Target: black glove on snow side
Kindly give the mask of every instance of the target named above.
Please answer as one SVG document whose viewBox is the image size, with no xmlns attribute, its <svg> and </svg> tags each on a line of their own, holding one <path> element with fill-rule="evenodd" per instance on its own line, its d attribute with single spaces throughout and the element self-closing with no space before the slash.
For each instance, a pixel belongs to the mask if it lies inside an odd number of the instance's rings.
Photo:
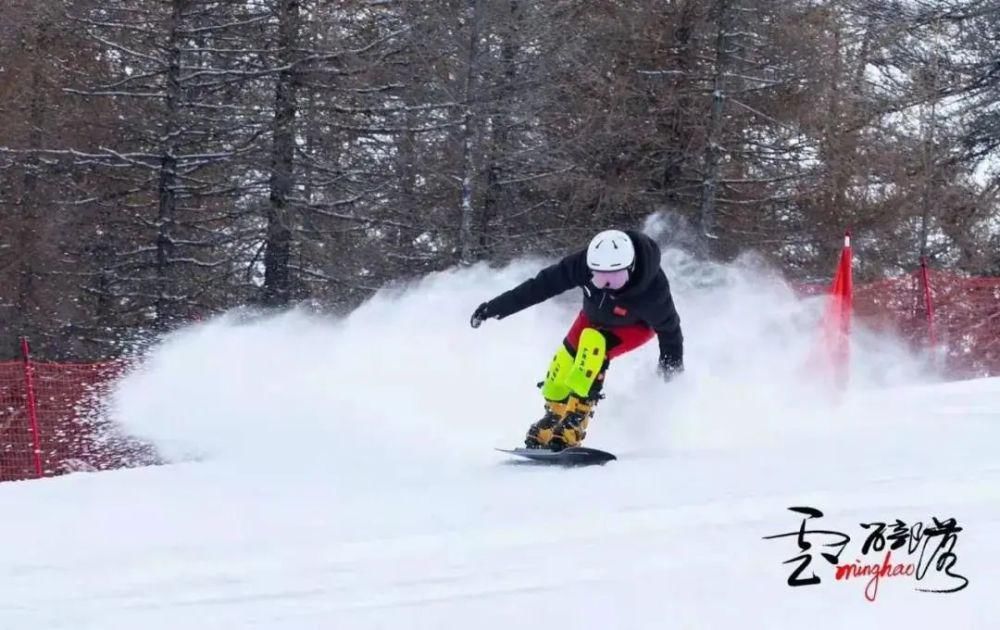
<svg viewBox="0 0 1000 630">
<path fill-rule="evenodd" d="M 670 360 L 666 357 L 660 357 L 657 370 L 661 377 L 668 383 L 672 381 L 676 376 L 684 371 L 684 367 L 682 363 Z"/>
<path fill-rule="evenodd" d="M 484 320 L 495 316 L 491 311 L 489 303 L 487 302 L 480 305 L 474 312 L 470 320 L 470 325 L 474 328 L 478 328 Z"/>
</svg>

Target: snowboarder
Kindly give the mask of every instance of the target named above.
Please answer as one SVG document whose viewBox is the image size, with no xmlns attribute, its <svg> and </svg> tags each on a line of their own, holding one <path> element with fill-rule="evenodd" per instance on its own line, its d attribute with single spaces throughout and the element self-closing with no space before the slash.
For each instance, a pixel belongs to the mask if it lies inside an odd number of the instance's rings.
<svg viewBox="0 0 1000 630">
<path fill-rule="evenodd" d="M 611 360 L 644 344 L 656 334 L 659 342 L 658 370 L 667 381 L 683 369 L 683 336 L 667 278 L 660 266 L 661 252 L 656 242 L 640 232 L 607 230 L 596 235 L 585 249 L 572 253 L 516 287 L 479 306 L 471 317 L 471 326 L 477 329 L 486 318 L 502 319 L 576 287 L 583 289 L 583 307 L 553 358 L 541 387 L 545 410 L 544 416 L 529 428 L 525 441 L 527 448 L 547 448 L 556 451 L 581 444 L 596 404 L 603 396 L 604 377 Z"/>
</svg>

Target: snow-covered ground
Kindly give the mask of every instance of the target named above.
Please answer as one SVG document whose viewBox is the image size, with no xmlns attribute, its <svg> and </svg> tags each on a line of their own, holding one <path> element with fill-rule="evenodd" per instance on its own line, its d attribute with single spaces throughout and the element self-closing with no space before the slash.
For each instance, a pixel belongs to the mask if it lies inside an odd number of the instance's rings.
<svg viewBox="0 0 1000 630">
<path fill-rule="evenodd" d="M 221 318 L 171 336 L 116 391 L 113 414 L 133 433 L 154 440 L 175 465 L 0 484 L 0 630 L 415 628 L 777 628 L 996 627 L 1000 604 L 1000 380 L 936 384 L 888 340 L 859 332 L 855 339 L 851 388 L 845 397 L 831 394 L 813 379 L 817 303 L 801 303 L 754 265 L 706 266 L 671 251 L 665 260 L 685 329 L 688 372 L 668 386 L 655 379 L 655 343 L 617 361 L 587 443 L 615 451 L 621 459 L 604 467 L 568 470 L 510 464 L 492 448 L 516 445 L 541 408 L 536 385 L 579 304 L 575 293 L 473 331 L 466 322 L 474 306 L 534 272 L 541 261 L 526 261 L 499 271 L 482 267 L 442 274 L 379 296 L 342 321 L 291 313 L 267 319 Z M 866 577 L 836 581 L 833 566 L 817 555 L 802 576 L 819 575 L 821 584 L 791 588 L 786 582 L 800 553 L 794 537 L 765 539 L 800 527 L 792 506 L 809 506 L 825 512 L 809 526 L 850 535 L 839 563 L 880 563 L 885 551 L 862 556 L 863 522 L 957 518 L 953 573 L 968 578 L 968 588 L 949 595 L 914 590 L 960 585 L 932 565 L 922 581 L 903 576 L 881 578 L 875 602 L 865 600 Z M 892 562 L 918 562 L 898 549 Z M 832 539 L 816 534 L 811 552 Z"/>
</svg>

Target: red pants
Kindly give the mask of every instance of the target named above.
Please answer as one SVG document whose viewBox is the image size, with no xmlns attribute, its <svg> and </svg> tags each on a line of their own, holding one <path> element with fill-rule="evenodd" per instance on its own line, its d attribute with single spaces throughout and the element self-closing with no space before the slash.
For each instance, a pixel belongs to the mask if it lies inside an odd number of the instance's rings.
<svg viewBox="0 0 1000 630">
<path fill-rule="evenodd" d="M 635 349 L 652 339 L 655 333 L 651 328 L 643 324 L 634 324 L 625 326 L 613 327 L 592 324 L 592 323 L 582 310 L 572 325 L 565 339 L 566 345 L 575 353 L 583 329 L 588 327 L 598 329 L 607 338 L 607 356 L 609 360 Z"/>
</svg>

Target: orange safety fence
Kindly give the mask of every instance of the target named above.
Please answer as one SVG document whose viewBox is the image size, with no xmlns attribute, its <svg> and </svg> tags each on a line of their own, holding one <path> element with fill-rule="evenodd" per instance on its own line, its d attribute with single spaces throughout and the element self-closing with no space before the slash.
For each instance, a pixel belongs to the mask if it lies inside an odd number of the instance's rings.
<svg viewBox="0 0 1000 630">
<path fill-rule="evenodd" d="M 880 280 L 855 287 L 854 305 L 856 318 L 870 327 L 893 333 L 905 340 L 916 350 L 923 350 L 939 356 L 942 368 L 951 378 L 968 378 L 1000 376 L 1000 277 L 972 277 L 923 267 L 910 274 L 897 278 Z"/>
<path fill-rule="evenodd" d="M 18 480 L 88 470 L 101 470 L 156 463 L 160 460 L 151 446 L 122 434 L 99 414 L 103 394 L 123 368 L 115 363 L 87 364 L 34 363 L 30 361 L 0 362 L 0 481 Z M 34 408 L 31 404 L 30 389 L 34 389 Z"/>
<path fill-rule="evenodd" d="M 850 317 L 860 325 L 874 331 L 892 335 L 905 343 L 913 350 L 935 358 L 939 370 L 951 379 L 963 379 L 1000 376 L 1000 277 L 978 277 L 931 269 L 922 263 L 919 268 L 905 275 L 854 285 L 851 300 Z M 831 295 L 830 310 L 839 300 L 835 285 L 825 284 L 798 284 L 793 287 L 801 296 Z"/>
</svg>

